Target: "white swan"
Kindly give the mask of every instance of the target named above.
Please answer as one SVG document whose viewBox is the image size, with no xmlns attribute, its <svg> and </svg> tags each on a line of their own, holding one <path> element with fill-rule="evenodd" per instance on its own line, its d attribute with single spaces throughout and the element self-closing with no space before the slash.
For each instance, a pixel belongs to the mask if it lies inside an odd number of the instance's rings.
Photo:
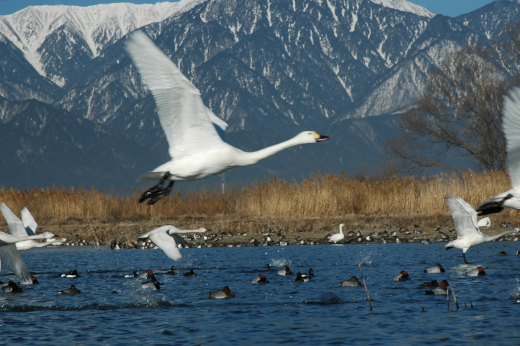
<svg viewBox="0 0 520 346">
<path fill-rule="evenodd" d="M 481 205 L 477 209 L 479 215 L 485 215 L 500 212 L 504 207 L 520 210 L 520 88 L 516 87 L 510 91 L 509 96 L 504 96 L 503 115 L 503 129 L 507 142 L 507 161 L 510 178 L 512 185 L 512 189 L 502 193 L 486 201 Z"/>
<path fill-rule="evenodd" d="M 48 239 L 53 238 L 53 233 L 48 232 L 38 235 L 26 236 L 28 235 L 17 237 L 0 231 L 0 271 L 1 269 L 1 264 L 7 266 L 19 279 L 21 284 L 32 284 L 31 276 L 22 258 L 16 248 L 15 244 L 22 241 L 38 239 Z M 16 217 L 8 207 L 1 203 L 0 208 L 7 222 L 10 232 L 16 232 L 16 229 L 21 228 L 23 229 L 22 221 Z"/>
<path fill-rule="evenodd" d="M 0 209 L 6 220 L 11 234 L 16 237 L 29 236 L 36 235 L 36 230 L 38 225 L 27 208 L 22 209 L 21 213 L 22 221 L 2 202 L 0 205 Z M 16 249 L 19 251 L 27 250 L 38 247 L 45 247 L 59 240 L 55 239 L 48 239 L 48 241 L 40 243 L 33 240 L 26 240 L 15 243 Z M 59 241 L 65 241 L 64 238 Z"/>
<path fill-rule="evenodd" d="M 174 236 L 180 233 L 205 232 L 207 229 L 201 228 L 194 230 L 181 230 L 171 225 L 166 225 L 155 229 L 139 237 L 139 239 L 149 239 L 160 248 L 162 249 L 167 256 L 175 261 L 179 261 L 182 257 L 175 241 Z"/>
<path fill-rule="evenodd" d="M 485 217 L 479 220 L 478 221 L 477 226 L 480 227 L 490 227 L 492 223 L 490 218 L 489 217 Z"/>
<path fill-rule="evenodd" d="M 477 224 L 477 212 L 465 201 L 461 197 L 446 196 L 445 200 L 448 206 L 451 211 L 456 231 L 458 235 L 456 240 L 450 241 L 445 247 L 446 249 L 455 248 L 462 249 L 463 253 L 464 262 L 468 263 L 465 256 L 466 251 L 471 247 L 479 244 L 497 239 L 504 235 L 516 232 L 515 230 L 510 230 L 491 236 L 486 235 L 481 232 Z"/>
<path fill-rule="evenodd" d="M 218 119 L 203 103 L 198 89 L 186 78 L 172 61 L 141 31 L 136 31 L 129 36 L 126 49 L 137 67 L 141 75 L 154 97 L 158 110 L 159 118 L 169 144 L 169 153 L 172 160 L 143 175 L 140 179 L 160 179 L 159 183 L 145 192 L 139 200 L 141 203 L 150 197 L 148 204 L 153 204 L 161 198 L 169 194 L 175 181 L 186 181 L 202 179 L 235 167 L 252 165 L 284 149 L 297 145 L 314 143 L 327 140 L 328 136 L 322 136 L 313 131 L 306 131 L 301 133 L 289 140 L 255 152 L 244 152 L 222 141 L 213 125 L 212 120 Z M 169 187 L 162 187 L 166 180 L 170 181 Z"/>
<path fill-rule="evenodd" d="M 343 230 L 344 224 L 340 224 L 339 226 L 340 228 L 340 232 L 332 235 L 329 239 L 329 242 L 333 242 L 336 243 L 344 238 Z"/>
</svg>

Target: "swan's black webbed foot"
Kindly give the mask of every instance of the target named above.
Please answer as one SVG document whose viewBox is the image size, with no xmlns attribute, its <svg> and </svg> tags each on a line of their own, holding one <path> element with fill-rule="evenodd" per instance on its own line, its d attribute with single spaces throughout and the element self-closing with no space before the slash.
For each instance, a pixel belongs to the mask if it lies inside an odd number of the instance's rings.
<svg viewBox="0 0 520 346">
<path fill-rule="evenodd" d="M 171 192 L 174 182 L 175 181 L 170 181 L 169 185 L 165 188 L 163 188 L 164 184 L 166 180 L 171 174 L 167 171 L 163 176 L 163 177 L 158 184 L 145 191 L 139 199 L 139 204 L 149 199 L 150 199 L 147 204 L 151 205 L 155 203 L 159 200 L 166 196 Z"/>
</svg>

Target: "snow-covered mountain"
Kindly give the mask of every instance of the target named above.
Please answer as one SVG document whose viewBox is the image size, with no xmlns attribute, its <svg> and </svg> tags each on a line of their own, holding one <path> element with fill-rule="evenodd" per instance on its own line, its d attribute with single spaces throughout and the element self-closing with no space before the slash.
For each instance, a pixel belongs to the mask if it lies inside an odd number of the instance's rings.
<svg viewBox="0 0 520 346">
<path fill-rule="evenodd" d="M 266 173 L 298 178 L 316 170 L 355 172 L 360 165 L 376 166 L 384 157 L 384 140 L 394 130 L 396 113 L 408 109 L 421 94 L 426 77 L 448 54 L 471 42 L 489 43 L 511 24 L 520 20 L 520 6 L 517 2 L 503 1 L 495 2 L 469 14 L 455 18 L 437 15 L 402 0 L 193 0 L 171 4 L 142 5 L 110 4 L 102 11 L 97 7 L 34 7 L 23 17 L 18 14 L 0 17 L 0 75 L 0 95 L 9 101 L 5 107 L 29 103 L 28 109 L 46 104 L 61 114 L 79 119 L 99 133 L 115 136 L 105 143 L 114 143 L 118 135 L 123 143 L 133 143 L 112 149 L 113 159 L 100 162 L 97 169 L 101 171 L 112 169 L 106 162 L 124 168 L 135 177 L 167 160 L 167 145 L 156 115 L 153 99 L 124 50 L 126 34 L 140 26 L 199 89 L 206 105 L 230 124 L 226 140 L 244 150 L 254 150 L 286 139 L 303 130 L 314 130 L 332 136 L 331 142 L 314 146 L 287 150 L 250 168 L 231 170 L 227 175 L 234 181 L 265 177 Z M 23 123 L 12 125 L 19 113 L 0 109 L 0 126 L 10 126 L 11 132 L 23 131 Z M 100 148 L 83 144 L 84 156 L 96 155 Z M 37 133 L 65 133 L 49 128 L 19 137 L 35 136 L 46 142 Z M 7 146 L 23 153 L 25 147 L 21 139 Z M 43 27 L 36 36 L 29 34 L 36 22 Z M 134 186 L 133 180 L 120 179 L 121 187 Z M 85 185 L 106 186 L 84 177 Z M 24 164 L 28 167 L 37 157 L 29 155 Z M 54 126 L 52 122 L 37 122 L 41 127 Z M 6 148 L 0 136 L 0 152 Z M 27 99 L 41 100 L 37 106 Z M 75 174 L 70 174 L 70 183 L 74 183 Z M 135 155 L 135 165 L 128 163 Z M 105 181 L 111 188 L 115 182 Z"/>
<path fill-rule="evenodd" d="M 43 76 L 48 77 L 61 87 L 67 82 L 66 76 L 55 73 L 56 66 L 48 63 L 54 58 L 61 60 L 69 60 L 75 58 L 75 51 L 79 51 L 89 59 L 97 57 L 106 46 L 112 44 L 125 35 L 143 26 L 153 23 L 157 23 L 175 15 L 189 10 L 205 0 L 185 0 L 178 2 L 167 2 L 139 5 L 128 3 L 103 4 L 86 7 L 58 5 L 52 6 L 30 6 L 11 15 L 0 16 L 0 32 L 23 52 L 28 62 Z M 57 52 L 44 47 L 50 41 L 54 45 L 59 45 L 61 50 L 66 49 L 69 54 L 56 54 Z"/>
</svg>

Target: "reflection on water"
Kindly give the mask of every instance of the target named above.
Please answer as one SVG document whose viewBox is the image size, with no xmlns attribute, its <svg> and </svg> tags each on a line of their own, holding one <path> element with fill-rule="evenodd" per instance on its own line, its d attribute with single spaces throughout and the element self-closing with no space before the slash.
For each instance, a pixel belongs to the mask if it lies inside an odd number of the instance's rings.
<svg viewBox="0 0 520 346">
<path fill-rule="evenodd" d="M 0 293 L 0 330 L 3 342 L 19 344 L 162 343 L 210 344 L 221 343 L 253 344 L 298 343 L 323 344 L 344 343 L 348 340 L 369 344 L 443 342 L 498 344 L 518 341 L 517 311 L 520 301 L 519 256 L 515 256 L 518 242 L 492 242 L 471 249 L 468 253 L 469 265 L 464 264 L 460 250 L 445 251 L 442 243 L 424 244 L 372 244 L 333 246 L 329 245 L 309 246 L 182 249 L 183 261 L 173 262 L 160 250 L 135 250 L 113 251 L 91 247 L 35 249 L 21 253 L 30 270 L 40 280 L 40 285 L 24 286 L 22 294 Z M 445 296 L 427 296 L 424 290 L 417 289 L 418 284 L 435 279 L 440 282 L 445 278 L 455 290 L 460 308 L 456 309 L 453 300 L 448 307 Z M 123 278 L 134 270 L 142 272 L 151 268 L 162 285 L 160 291 L 144 290 L 139 283 L 145 279 Z M 355 275 L 361 279 L 360 262 L 374 307 L 370 312 L 365 287 L 339 287 L 338 283 Z M 312 267 L 316 276 L 309 282 L 295 282 L 294 276 L 277 276 L 275 271 L 288 265 L 295 272 L 306 273 Z M 208 300 L 208 292 L 221 289 L 227 284 L 236 295 L 235 299 Z M 83 292 L 73 296 L 58 295 L 57 291 L 68 288 L 72 283 Z M 438 274 L 425 274 L 423 270 L 440 262 L 447 272 Z M 479 266 L 483 266 L 488 275 L 481 277 L 468 277 L 465 273 Z M 411 281 L 396 282 L 391 279 L 403 269 L 410 273 Z M 250 280 L 261 273 L 267 276 L 270 284 L 252 285 Z M 60 278 L 59 274 L 77 268 L 81 278 Z M 199 276 L 186 278 L 182 274 L 193 268 Z M 176 268 L 176 276 L 165 275 L 173 264 Z M 4 271 L 1 280 L 15 279 Z M 510 256 L 497 256 L 504 249 Z"/>
</svg>

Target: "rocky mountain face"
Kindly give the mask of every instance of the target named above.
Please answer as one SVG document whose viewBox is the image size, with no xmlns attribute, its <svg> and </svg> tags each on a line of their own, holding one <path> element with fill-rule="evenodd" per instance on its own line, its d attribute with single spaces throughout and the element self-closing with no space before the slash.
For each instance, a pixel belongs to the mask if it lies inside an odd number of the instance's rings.
<svg viewBox="0 0 520 346">
<path fill-rule="evenodd" d="M 317 170 L 354 172 L 361 167 L 376 167 L 385 158 L 384 140 L 395 131 L 396 114 L 409 108 L 420 95 L 428 72 L 437 66 L 447 54 L 471 42 L 490 43 L 510 25 L 520 19 L 519 2 L 499 1 L 457 18 L 435 15 L 403 0 L 241 0 L 192 0 L 152 5 L 109 4 L 89 7 L 51 6 L 31 7 L 10 16 L 0 17 L 0 70 L 4 78 L 0 79 L 0 94 L 3 98 L 0 108 L 0 151 L 4 165 L 0 185 L 25 188 L 55 183 L 59 186 L 90 186 L 127 191 L 136 186 L 135 179 L 168 159 L 167 144 L 156 114 L 154 101 L 123 48 L 127 34 L 141 27 L 199 89 L 207 106 L 230 125 L 226 137 L 228 142 L 246 151 L 255 150 L 287 139 L 304 130 L 313 130 L 331 136 L 330 142 L 289 149 L 248 168 L 233 169 L 226 174 L 226 181 L 240 184 L 269 175 L 299 179 Z M 206 180 L 211 185 L 221 181 L 216 177 Z M 27 177 L 23 179 L 18 170 L 23 170 Z"/>
</svg>

